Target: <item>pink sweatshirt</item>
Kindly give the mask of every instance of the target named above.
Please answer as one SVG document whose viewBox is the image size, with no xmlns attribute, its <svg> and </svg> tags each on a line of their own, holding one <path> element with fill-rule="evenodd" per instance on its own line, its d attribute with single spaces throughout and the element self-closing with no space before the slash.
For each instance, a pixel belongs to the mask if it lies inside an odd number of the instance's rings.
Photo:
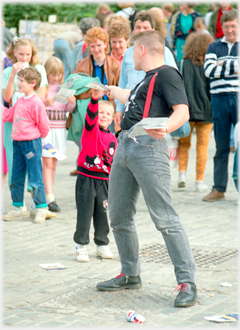
<svg viewBox="0 0 240 330">
<path fill-rule="evenodd" d="M 11 136 L 13 140 L 19 141 L 32 140 L 42 137 L 42 138 L 46 137 L 50 129 L 50 123 L 46 112 L 44 104 L 38 95 L 34 95 L 29 98 L 24 99 L 24 97 L 19 98 L 15 104 L 11 108 L 3 107 L 3 120 L 13 123 Z"/>
<path fill-rule="evenodd" d="M 67 119 L 66 116 L 66 112 L 72 113 L 74 110 L 76 106 L 76 102 L 72 103 L 74 104 L 69 103 L 65 104 L 55 101 L 53 105 L 50 105 L 46 106 L 46 110 L 50 121 L 50 127 L 53 128 L 66 128 L 66 123 Z M 59 84 L 53 84 L 49 83 L 48 86 L 48 93 L 45 98 L 45 100 L 49 98 L 54 98 L 58 91 L 58 88 Z"/>
</svg>

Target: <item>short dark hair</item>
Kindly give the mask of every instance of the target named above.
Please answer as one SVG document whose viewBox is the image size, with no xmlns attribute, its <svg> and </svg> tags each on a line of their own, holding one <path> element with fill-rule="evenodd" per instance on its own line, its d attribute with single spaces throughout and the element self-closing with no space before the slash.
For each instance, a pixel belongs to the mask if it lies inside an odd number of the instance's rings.
<svg viewBox="0 0 240 330">
<path fill-rule="evenodd" d="M 100 22 L 97 18 L 87 17 L 86 18 L 82 18 L 79 23 L 79 27 L 83 34 L 85 35 L 89 29 L 90 29 L 96 26 L 99 27 L 100 27 Z"/>
<path fill-rule="evenodd" d="M 153 15 L 148 11 L 141 10 L 143 11 L 138 12 L 135 17 L 134 19 L 133 26 L 135 26 L 136 21 L 139 20 L 143 22 L 145 21 L 149 21 L 152 28 L 155 28 L 155 19 Z"/>
<path fill-rule="evenodd" d="M 34 90 L 37 90 L 40 86 L 42 78 L 40 72 L 35 68 L 31 67 L 20 70 L 17 74 L 18 76 L 24 78 L 30 85 L 34 80 L 36 81 L 36 85 L 34 86 Z"/>
<path fill-rule="evenodd" d="M 231 21 L 235 19 L 237 19 L 238 22 L 238 11 L 234 10 L 230 10 L 228 11 L 227 11 L 222 15 L 221 20 L 221 24 L 222 26 L 224 22 Z"/>
</svg>

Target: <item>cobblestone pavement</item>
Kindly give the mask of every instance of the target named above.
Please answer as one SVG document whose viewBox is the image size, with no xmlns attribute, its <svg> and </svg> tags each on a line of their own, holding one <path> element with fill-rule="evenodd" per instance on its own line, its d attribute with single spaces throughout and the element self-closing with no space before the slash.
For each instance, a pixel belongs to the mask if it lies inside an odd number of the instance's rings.
<svg viewBox="0 0 240 330">
<path fill-rule="evenodd" d="M 177 293 L 173 292 L 177 285 L 174 274 L 162 237 L 151 221 L 141 194 L 137 206 L 136 223 L 140 245 L 142 271 L 141 275 L 143 284 L 142 289 L 138 290 L 111 292 L 101 292 L 96 290 L 95 286 L 100 281 L 112 278 L 119 274 L 121 270 L 116 245 L 111 231 L 110 236 L 110 246 L 115 258 L 111 260 L 103 260 L 96 256 L 93 240 L 93 230 L 91 229 L 91 241 L 88 247 L 90 262 L 80 263 L 75 260 L 75 244 L 72 239 L 76 224 L 75 189 L 76 177 L 69 176 L 69 172 L 74 169 L 78 150 L 74 142 L 68 142 L 67 159 L 58 164 L 54 188 L 54 193 L 61 210 L 55 219 L 48 220 L 43 224 L 36 224 L 27 216 L 21 220 L 8 222 L 2 220 L 3 264 L 2 270 L 3 286 L 3 305 L 2 322 L 3 326 L 32 327 L 94 327 L 115 328 L 140 326 L 149 328 L 176 327 L 239 327 L 239 322 L 220 324 L 207 321 L 203 317 L 238 312 L 238 279 L 237 252 L 238 248 L 237 205 L 238 196 L 231 177 L 232 173 L 233 154 L 230 154 L 229 181 L 226 201 L 208 203 L 201 200 L 206 193 L 195 193 L 195 143 L 196 139 L 194 134 L 187 176 L 187 187 L 182 190 L 177 189 L 178 172 L 177 168 L 172 168 L 172 188 L 173 202 L 188 235 L 196 263 L 196 282 L 198 290 L 198 300 L 194 307 L 182 309 L 173 307 L 173 303 Z M 215 150 L 214 140 L 212 136 L 209 147 L 209 157 L 206 169 L 205 182 L 211 189 L 213 168 L 213 157 Z M 146 323 L 135 325 L 126 321 L 125 316 L 129 309 L 136 310 L 146 316 Z M 6 181 L 3 191 L 3 212 L 8 211 L 12 205 L 8 186 Z M 59 262 L 66 266 L 65 270 L 45 271 L 38 265 L 41 263 L 54 263 Z M 26 193 L 25 199 L 28 209 L 30 206 L 30 194 Z M 231 283 L 232 287 L 221 287 L 222 281 Z"/>
</svg>

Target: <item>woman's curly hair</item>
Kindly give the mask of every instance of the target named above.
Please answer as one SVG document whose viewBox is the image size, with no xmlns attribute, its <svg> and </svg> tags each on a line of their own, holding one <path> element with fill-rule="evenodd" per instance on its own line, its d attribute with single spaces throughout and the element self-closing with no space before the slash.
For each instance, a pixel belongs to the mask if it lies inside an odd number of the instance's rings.
<svg viewBox="0 0 240 330">
<path fill-rule="evenodd" d="M 183 59 L 187 58 L 191 60 L 194 65 L 198 65 L 199 66 L 203 65 L 205 57 L 206 52 L 209 45 L 213 42 L 214 42 L 214 38 L 209 34 L 205 33 L 193 32 L 191 33 L 190 33 L 186 40 L 185 46 L 184 49 L 184 54 Z"/>
<path fill-rule="evenodd" d="M 95 42 L 98 40 L 99 40 L 103 41 L 104 45 L 106 42 L 107 46 L 105 49 L 105 54 L 108 54 L 109 52 L 109 37 L 107 33 L 100 27 L 94 27 L 90 29 L 89 29 L 86 34 L 84 39 L 88 46 L 91 42 Z"/>
</svg>

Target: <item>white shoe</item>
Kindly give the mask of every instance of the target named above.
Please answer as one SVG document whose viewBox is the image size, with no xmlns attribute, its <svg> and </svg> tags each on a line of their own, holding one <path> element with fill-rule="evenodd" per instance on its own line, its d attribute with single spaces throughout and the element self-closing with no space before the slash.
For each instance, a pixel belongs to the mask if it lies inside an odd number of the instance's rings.
<svg viewBox="0 0 240 330">
<path fill-rule="evenodd" d="M 47 211 L 48 211 L 47 208 L 38 208 L 36 212 L 36 215 L 33 221 L 35 223 L 44 223 L 46 219 Z"/>
<path fill-rule="evenodd" d="M 113 254 L 112 254 L 108 245 L 104 245 L 100 246 L 97 246 L 97 252 L 96 252 L 98 256 L 102 257 L 104 259 L 111 259 L 113 258 Z"/>
<path fill-rule="evenodd" d="M 179 175 L 178 186 L 179 188 L 183 188 L 186 187 L 186 172 L 181 171 L 180 173 L 179 171 Z"/>
<path fill-rule="evenodd" d="M 86 246 L 83 245 L 79 247 L 76 247 L 76 260 L 80 262 L 87 262 L 89 261 L 89 257 L 86 249 Z"/>
<path fill-rule="evenodd" d="M 24 204 L 24 206 L 20 207 L 21 214 L 23 215 L 27 215 L 27 208 Z"/>
<path fill-rule="evenodd" d="M 47 210 L 46 217 L 46 219 L 50 219 L 51 218 L 56 217 L 56 213 L 50 212 L 52 211 Z M 30 218 L 35 218 L 37 211 L 36 207 L 35 209 L 30 208 Z"/>
<path fill-rule="evenodd" d="M 199 181 L 195 183 L 195 190 L 198 192 L 202 192 L 208 189 L 208 186 L 203 183 L 203 181 Z"/>
<path fill-rule="evenodd" d="M 6 221 L 17 220 L 22 219 L 22 216 L 21 211 L 12 210 L 7 213 L 8 214 L 3 215 L 3 218 L 2 219 Z"/>
</svg>

